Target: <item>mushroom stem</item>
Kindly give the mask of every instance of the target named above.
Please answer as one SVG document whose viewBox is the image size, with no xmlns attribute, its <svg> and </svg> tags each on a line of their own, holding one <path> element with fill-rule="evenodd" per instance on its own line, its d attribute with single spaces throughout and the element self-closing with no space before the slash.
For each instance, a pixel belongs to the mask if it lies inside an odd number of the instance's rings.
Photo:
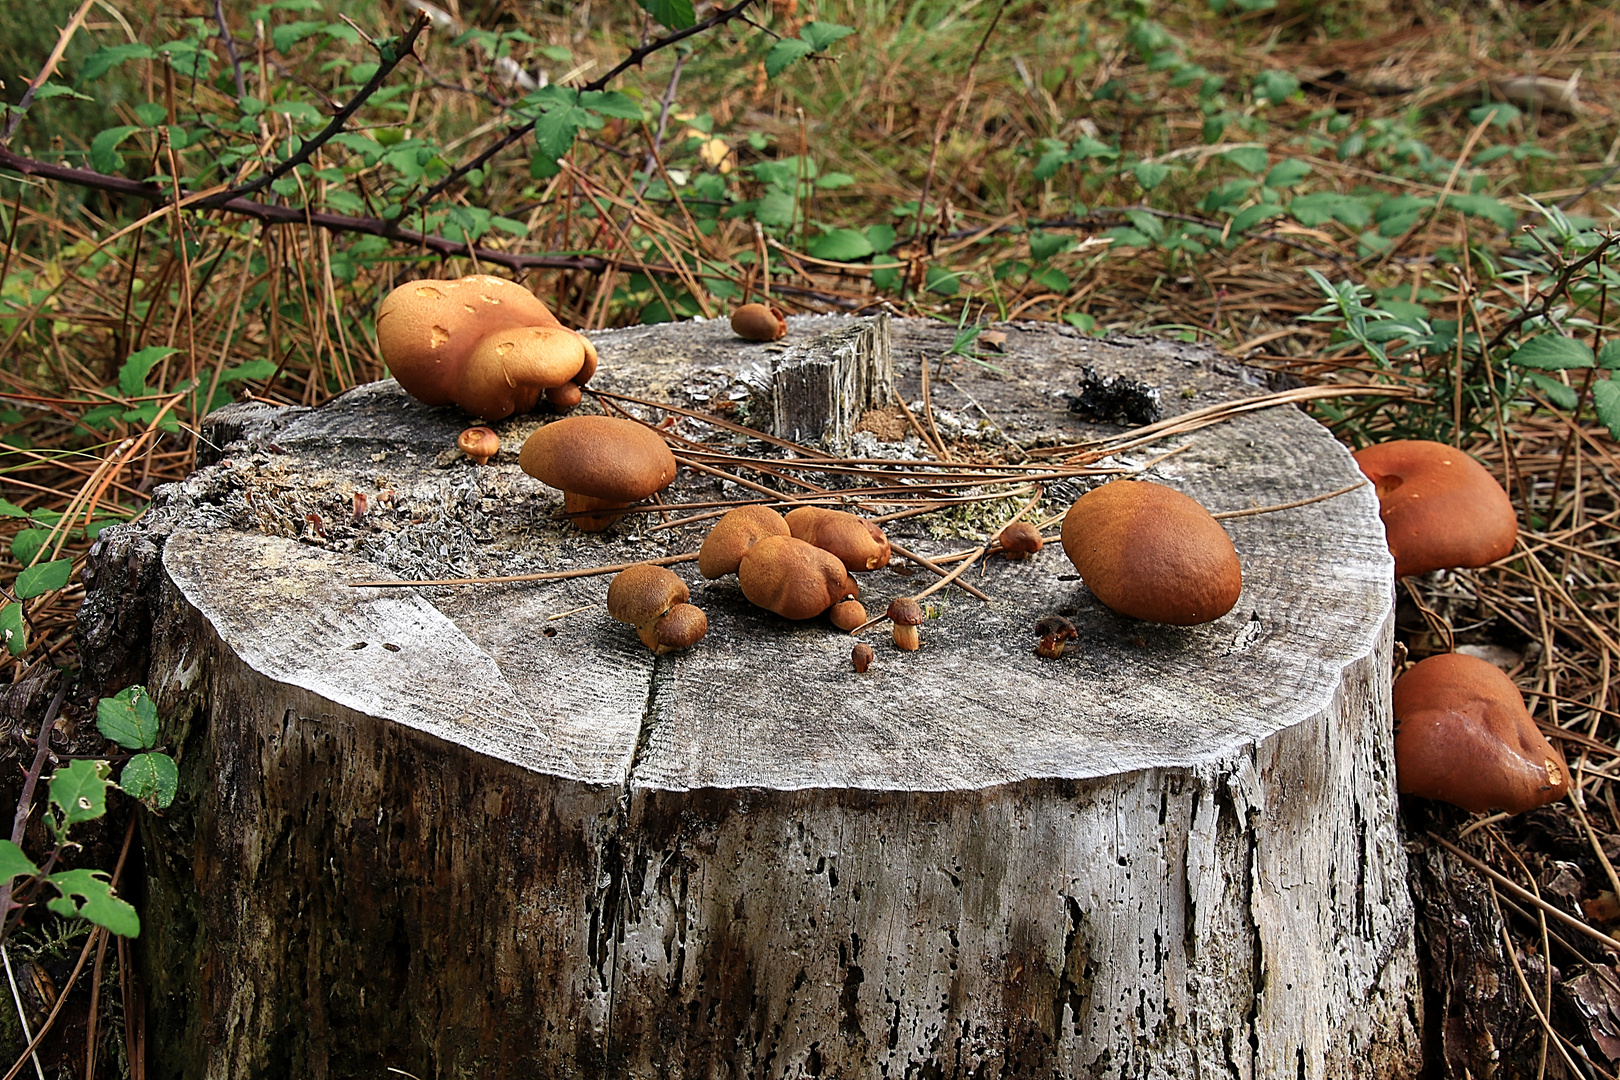
<svg viewBox="0 0 1620 1080">
<path fill-rule="evenodd" d="M 623 513 L 605 513 L 601 511 L 627 510 L 629 503 L 599 499 L 571 492 L 564 492 L 564 509 L 577 528 L 583 532 L 602 532 L 623 518 Z"/>
<path fill-rule="evenodd" d="M 906 625 L 896 622 L 893 626 L 893 639 L 896 646 L 905 651 L 915 651 L 921 648 L 920 634 L 918 626 Z"/>
</svg>

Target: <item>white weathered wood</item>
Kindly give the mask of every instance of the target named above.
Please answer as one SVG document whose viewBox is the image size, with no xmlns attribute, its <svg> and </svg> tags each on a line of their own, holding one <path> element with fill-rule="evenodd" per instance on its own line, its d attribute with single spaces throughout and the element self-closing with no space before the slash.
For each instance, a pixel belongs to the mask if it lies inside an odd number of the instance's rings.
<svg viewBox="0 0 1620 1080">
<path fill-rule="evenodd" d="M 516 470 L 515 449 L 536 418 L 503 424 L 507 450 L 486 470 L 445 453 L 462 421 L 452 411 L 422 409 L 382 383 L 317 410 L 242 411 L 215 423 L 218 463 L 165 493 L 141 527 L 110 532 L 97 550 L 84 622 L 90 671 L 145 669 L 180 751 L 190 801 L 148 825 L 152 903 L 170 913 L 143 947 L 169 1014 L 154 1033 L 188 1075 L 346 1075 L 387 1066 L 433 1075 L 1383 1077 L 1415 1072 L 1419 1008 L 1389 730 L 1390 568 L 1371 491 L 1227 524 L 1244 564 L 1245 593 L 1229 616 L 1201 628 L 1146 627 L 1099 607 L 1055 544 L 1030 561 L 972 572 L 994 604 L 940 592 L 917 654 L 886 648 L 864 677 L 850 670 L 848 637 L 752 609 L 730 579 L 707 583 L 680 566 L 712 628 L 697 649 L 655 659 L 600 607 L 609 579 L 385 592 L 343 583 L 380 574 L 517 573 L 692 551 L 704 527 L 583 537 L 547 516 L 561 498 Z M 1083 435 L 1061 397 L 1082 363 L 1159 385 L 1169 412 L 1252 391 L 1209 353 L 1144 339 L 1103 342 L 1031 325 L 1010 327 L 1004 378 L 968 365 L 934 388 L 942 424 L 972 428 L 982 408 L 1001 435 L 1026 442 Z M 1285 502 L 1341 487 L 1357 475 L 1347 453 L 1322 429 L 1292 409 L 1261 412 L 1201 432 L 1151 474 L 1218 510 Z M 602 387 L 688 405 L 749 399 L 743 373 L 772 355 L 709 323 L 602 335 Z M 902 393 L 916 390 L 916 356 L 949 348 L 950 327 L 894 321 Z M 1055 664 L 1032 656 L 1034 621 L 1056 610 L 1080 627 L 1076 651 Z M 869 599 L 917 591 L 919 579 L 888 570 L 862 578 Z M 912 521 L 893 530 L 924 553 L 963 546 Z M 713 498 L 719 484 L 684 476 L 671 498 Z M 368 518 L 348 521 L 353 491 L 368 494 Z M 807 318 L 796 335 L 839 325 Z"/>
<path fill-rule="evenodd" d="M 888 314 L 849 321 L 849 325 L 800 340 L 787 339 L 779 353 L 772 357 L 768 383 L 758 395 L 760 410 L 770 416 L 769 430 L 773 434 L 799 443 L 818 444 L 835 453 L 847 453 L 861 416 L 870 409 L 886 407 L 894 401 L 894 371 Z"/>
</svg>

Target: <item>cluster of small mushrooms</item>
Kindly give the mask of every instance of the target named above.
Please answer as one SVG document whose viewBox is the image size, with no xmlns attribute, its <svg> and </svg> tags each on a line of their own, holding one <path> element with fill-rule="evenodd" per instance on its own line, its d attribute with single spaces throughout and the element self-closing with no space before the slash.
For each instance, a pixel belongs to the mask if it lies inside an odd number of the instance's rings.
<svg viewBox="0 0 1620 1080">
<path fill-rule="evenodd" d="M 398 287 L 384 301 L 377 320 L 379 345 L 400 386 L 428 405 L 456 404 L 486 421 L 533 409 L 542 395 L 560 412 L 574 406 L 597 367 L 597 352 L 586 338 L 561 326 L 546 306 L 519 284 L 478 274 L 455 281 L 420 280 Z M 1447 801 L 1473 812 L 1499 808 L 1515 813 L 1562 798 L 1568 792 L 1568 766 L 1536 727 L 1511 679 L 1487 662 L 1457 653 L 1423 659 L 1397 679 L 1393 693 L 1398 788 L 1406 794 Z M 1218 521 L 1194 499 L 1161 484 L 1118 479 L 1080 496 L 1062 519 L 1061 544 L 1089 589 L 1105 606 L 1129 618 L 1180 626 L 1208 623 L 1230 612 L 1243 588 L 1236 548 Z M 880 527 L 849 512 L 804 505 L 783 515 L 765 505 L 748 505 L 726 512 L 711 530 L 698 553 L 698 570 L 708 581 L 734 574 L 750 603 L 797 622 L 825 615 L 838 630 L 855 632 L 871 624 L 855 576 L 888 566 L 891 546 Z M 1510 499 L 1487 470 L 1456 448 L 1432 442 L 1396 440 L 1356 452 L 1357 464 L 1375 487 L 1397 578 L 1444 569 L 1487 566 L 1511 553 L 1518 531 Z M 524 472 L 564 492 L 564 510 L 582 532 L 607 530 L 631 505 L 669 486 L 677 464 L 660 434 L 635 420 L 584 414 L 549 422 L 528 438 L 518 459 Z M 657 655 L 688 648 L 704 636 L 708 621 L 677 574 L 643 562 L 616 575 L 607 593 L 610 617 L 633 626 L 640 640 Z M 771 304 L 751 303 L 736 309 L 732 330 L 748 340 L 775 341 L 788 333 L 784 314 Z M 897 649 L 917 650 L 925 614 L 915 597 L 895 597 L 885 612 Z M 1036 655 L 1057 660 L 1079 634 L 1069 619 L 1050 614 L 1036 624 Z M 1001 531 L 992 550 L 1010 559 L 1026 559 L 1043 548 L 1037 527 L 1017 521 Z M 474 426 L 457 440 L 462 451 L 482 466 L 500 451 L 494 431 Z M 865 673 L 876 654 L 862 641 L 851 652 L 854 669 Z"/>
</svg>

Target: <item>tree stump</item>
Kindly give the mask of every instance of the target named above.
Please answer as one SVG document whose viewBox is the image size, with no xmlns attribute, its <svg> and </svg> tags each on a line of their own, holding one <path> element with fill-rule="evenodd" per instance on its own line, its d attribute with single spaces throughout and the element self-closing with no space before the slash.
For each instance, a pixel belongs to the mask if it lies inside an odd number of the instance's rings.
<svg viewBox="0 0 1620 1080">
<path fill-rule="evenodd" d="M 951 589 L 933 595 L 921 652 L 899 653 L 881 638 L 869 673 L 850 669 L 850 638 L 819 622 L 792 624 L 746 604 L 733 578 L 704 583 L 691 563 L 677 567 L 710 619 L 709 636 L 690 652 L 655 658 L 603 609 L 608 577 L 480 587 L 350 588 L 355 579 L 531 573 L 695 551 L 709 523 L 655 531 L 647 514 L 590 537 L 552 518 L 561 496 L 519 472 L 515 451 L 541 418 L 513 418 L 493 466 L 478 469 L 452 449 L 462 415 L 415 404 L 390 382 L 361 387 L 318 409 L 232 406 L 210 422 L 205 469 L 165 490 L 140 524 L 107 531 L 93 553 L 82 630 L 87 674 L 109 686 L 145 679 L 182 766 L 182 799 L 143 825 L 146 866 L 142 950 L 157 1074 L 189 1077 L 496 1076 L 1389 1077 L 1415 1073 L 1421 1022 L 1405 855 L 1397 834 L 1389 697 L 1393 577 L 1371 488 L 1292 510 L 1227 520 L 1246 578 L 1239 606 L 1215 623 L 1186 629 L 1136 623 L 1098 605 L 1056 544 L 1030 560 L 971 571 L 989 605 Z M 1066 407 L 1085 368 L 1157 388 L 1167 414 L 1260 392 L 1211 351 L 1148 338 L 1091 339 L 1051 325 L 1013 324 L 993 368 L 957 357 L 932 380 L 938 424 L 997 445 L 1068 442 L 1099 431 Z M 1134 467 L 1186 443 L 1147 472 L 1218 511 L 1279 504 L 1339 489 L 1360 475 L 1330 433 L 1290 407 L 1266 409 L 1125 456 Z M 748 420 L 778 350 L 849 326 L 839 317 L 802 317 L 780 345 L 741 343 L 718 321 L 601 333 L 599 388 Z M 891 349 L 900 394 L 917 402 L 919 357 L 943 357 L 952 328 L 896 318 Z M 890 535 L 925 555 L 969 547 L 990 518 L 894 521 Z M 1036 619 L 1056 611 L 1075 622 L 1081 639 L 1056 663 L 1032 655 Z M 861 581 L 875 608 L 932 580 L 899 561 Z M 865 454 L 906 433 L 898 413 L 868 412 L 850 441 Z M 724 498 L 725 481 L 683 471 L 666 501 Z M 1091 482 L 1063 482 L 1049 492 L 1070 499 Z"/>
</svg>

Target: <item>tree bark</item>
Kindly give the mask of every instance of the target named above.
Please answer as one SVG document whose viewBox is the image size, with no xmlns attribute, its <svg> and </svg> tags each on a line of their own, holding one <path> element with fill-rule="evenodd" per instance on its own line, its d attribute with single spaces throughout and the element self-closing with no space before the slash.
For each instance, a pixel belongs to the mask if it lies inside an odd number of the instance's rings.
<svg viewBox="0 0 1620 1080">
<path fill-rule="evenodd" d="M 204 434 L 220 447 L 214 464 L 161 494 L 141 524 L 106 532 L 95 550 L 83 625 L 90 672 L 144 671 L 182 765 L 182 800 L 146 823 L 145 965 L 158 1076 L 348 1076 L 392 1067 L 419 1076 L 1391 1077 L 1416 1074 L 1421 1015 L 1405 854 L 1397 834 L 1390 724 L 1391 566 L 1370 488 L 1285 512 L 1226 520 L 1246 575 L 1239 606 L 1216 623 L 1184 629 L 1136 623 L 1099 606 L 1055 544 L 1031 560 L 970 571 L 988 606 L 950 589 L 932 596 L 922 651 L 902 654 L 871 635 L 879 659 L 864 676 L 850 670 L 850 639 L 819 623 L 791 624 L 747 605 L 732 579 L 706 583 L 682 565 L 711 631 L 692 651 L 655 658 L 602 609 L 607 577 L 483 587 L 350 588 L 350 580 L 561 570 L 694 551 L 708 523 L 652 532 L 646 515 L 588 537 L 547 516 L 561 496 L 518 472 L 515 450 L 537 417 L 498 424 L 507 450 L 481 470 L 451 451 L 462 416 L 413 404 L 391 382 L 361 388 L 318 410 L 227 410 Z M 1206 350 L 1148 339 L 1094 340 L 1056 327 L 1014 324 L 996 372 L 964 363 L 932 388 L 941 428 L 1030 445 L 1095 435 L 1066 408 L 1084 366 L 1158 386 L 1168 414 L 1257 392 L 1238 370 Z M 1136 466 L 1187 442 L 1148 473 L 1220 511 L 1288 502 L 1344 487 L 1359 476 L 1345 449 L 1295 409 L 1259 411 L 1128 456 Z M 600 334 L 601 388 L 708 410 L 752 397 L 741 371 L 769 367 L 770 347 L 739 343 L 717 322 Z M 926 555 L 958 549 L 1023 503 L 1024 494 L 976 517 L 893 522 L 890 535 Z M 918 357 L 947 351 L 952 328 L 916 319 L 892 322 L 900 393 L 915 398 Z M 1032 655 L 1035 620 L 1052 612 L 1072 619 L 1081 641 L 1056 663 Z M 899 566 L 861 577 L 869 607 L 922 587 Z M 683 474 L 666 502 L 720 497 L 721 481 Z M 794 319 L 795 338 L 840 327 L 838 318 Z M 1095 481 L 1063 481 L 1051 491 L 1068 499 Z M 857 453 L 882 445 L 857 431 Z"/>
</svg>

